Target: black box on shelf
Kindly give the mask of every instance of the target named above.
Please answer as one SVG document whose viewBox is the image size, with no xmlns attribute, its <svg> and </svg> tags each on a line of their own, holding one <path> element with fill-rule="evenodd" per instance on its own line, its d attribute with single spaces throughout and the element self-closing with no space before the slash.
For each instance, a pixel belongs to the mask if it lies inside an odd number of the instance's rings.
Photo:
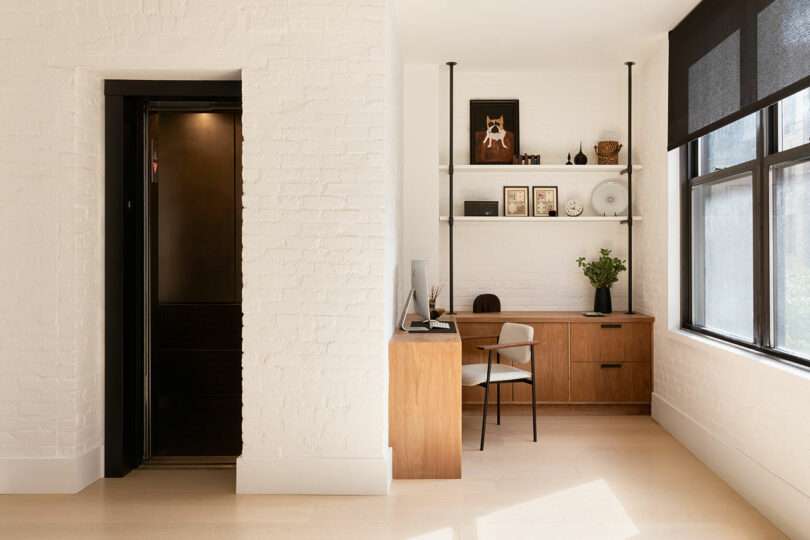
<svg viewBox="0 0 810 540">
<path fill-rule="evenodd" d="M 493 217 L 498 216 L 498 201 L 464 201 L 464 216 L 489 216 Z"/>
</svg>

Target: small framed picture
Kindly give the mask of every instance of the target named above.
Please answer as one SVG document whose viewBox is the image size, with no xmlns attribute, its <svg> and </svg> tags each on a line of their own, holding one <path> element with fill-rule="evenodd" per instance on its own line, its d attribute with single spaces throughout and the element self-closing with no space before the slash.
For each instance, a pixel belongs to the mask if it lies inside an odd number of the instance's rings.
<svg viewBox="0 0 810 540">
<path fill-rule="evenodd" d="M 513 164 L 513 156 L 519 155 L 519 101 L 516 99 L 488 100 L 470 100 L 470 163 L 483 165 L 496 164 Z"/>
<path fill-rule="evenodd" d="M 533 216 L 537 217 L 558 216 L 558 190 L 557 186 L 533 186 L 532 190 L 533 200 Z"/>
<path fill-rule="evenodd" d="M 504 216 L 509 217 L 529 217 L 529 186 L 504 186 Z"/>
</svg>

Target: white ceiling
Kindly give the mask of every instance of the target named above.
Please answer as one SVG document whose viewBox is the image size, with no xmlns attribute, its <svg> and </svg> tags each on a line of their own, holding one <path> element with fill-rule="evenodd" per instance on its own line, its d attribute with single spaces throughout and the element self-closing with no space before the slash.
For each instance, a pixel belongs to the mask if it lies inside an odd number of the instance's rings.
<svg viewBox="0 0 810 540">
<path fill-rule="evenodd" d="M 620 66 L 625 60 L 644 60 L 654 44 L 666 38 L 667 34 L 700 0 L 397 0 L 403 58 L 405 62 L 443 63 L 448 60 L 458 61 L 460 68 L 494 70 L 570 69 Z"/>
</svg>

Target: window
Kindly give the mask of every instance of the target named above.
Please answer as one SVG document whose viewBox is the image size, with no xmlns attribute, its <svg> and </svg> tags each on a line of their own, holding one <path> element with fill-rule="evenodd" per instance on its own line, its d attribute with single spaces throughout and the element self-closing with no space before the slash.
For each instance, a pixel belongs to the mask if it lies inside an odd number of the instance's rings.
<svg viewBox="0 0 810 540">
<path fill-rule="evenodd" d="M 693 320 L 695 324 L 708 329 L 738 337 L 747 341 L 753 341 L 753 256 L 751 239 L 753 233 L 752 210 L 752 178 L 750 174 L 732 180 L 695 186 L 692 191 L 692 202 L 693 214 L 692 236 L 694 258 L 692 266 L 693 280 Z"/>
<path fill-rule="evenodd" d="M 810 142 L 810 87 L 782 101 L 779 110 L 779 137 L 778 146 L 780 151 L 790 149 L 801 145 Z"/>
<path fill-rule="evenodd" d="M 773 105 L 696 139 L 681 148 L 687 165 L 682 183 L 684 212 L 683 227 L 684 244 L 682 280 L 682 327 L 773 355 L 778 358 L 810 367 L 810 89 L 805 89 Z"/>
<path fill-rule="evenodd" d="M 706 135 L 698 139 L 699 149 L 699 174 L 702 175 L 724 169 L 756 158 L 757 118 L 757 114 L 752 114 Z"/>
<path fill-rule="evenodd" d="M 789 165 L 776 167 L 772 171 L 773 217 L 772 235 L 773 315 L 774 344 L 777 348 L 799 355 L 810 358 L 810 160 Z"/>
</svg>

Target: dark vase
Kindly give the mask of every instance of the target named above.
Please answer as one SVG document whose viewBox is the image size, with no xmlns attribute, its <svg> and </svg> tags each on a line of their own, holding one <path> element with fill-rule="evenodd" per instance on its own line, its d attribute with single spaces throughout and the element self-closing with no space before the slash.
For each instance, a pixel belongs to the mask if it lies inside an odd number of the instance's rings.
<svg viewBox="0 0 810 540">
<path fill-rule="evenodd" d="M 604 287 L 600 287 L 595 289 L 594 311 L 607 314 L 612 313 L 612 305 L 610 288 Z"/>
<path fill-rule="evenodd" d="M 588 159 L 586 155 L 582 152 L 582 143 L 580 143 L 580 145 L 579 152 L 575 155 L 574 160 L 574 164 L 579 165 L 585 165 L 588 163 Z"/>
</svg>

